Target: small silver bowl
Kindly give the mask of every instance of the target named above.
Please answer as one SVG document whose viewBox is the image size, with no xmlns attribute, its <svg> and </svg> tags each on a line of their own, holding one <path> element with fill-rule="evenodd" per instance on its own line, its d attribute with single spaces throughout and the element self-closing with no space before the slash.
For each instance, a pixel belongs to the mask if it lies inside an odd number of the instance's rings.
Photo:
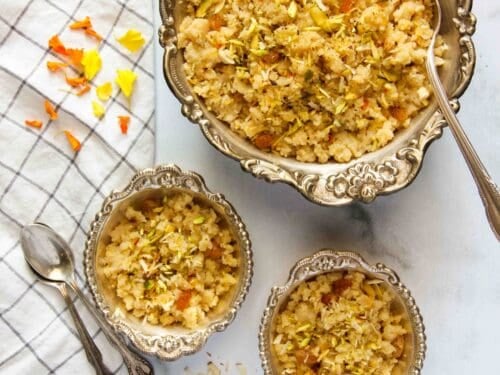
<svg viewBox="0 0 500 375">
<path fill-rule="evenodd" d="M 124 190 L 111 193 L 106 199 L 91 225 L 86 244 L 84 259 L 85 272 L 90 289 L 98 308 L 104 315 L 107 322 L 117 331 L 125 335 L 138 350 L 147 355 L 152 355 L 165 360 L 175 360 L 182 356 L 194 353 L 200 350 L 210 336 L 215 332 L 223 331 L 234 319 L 248 292 L 253 272 L 251 245 L 245 225 L 229 202 L 227 202 L 222 194 L 212 193 L 206 186 L 202 177 L 194 172 L 182 172 L 180 168 L 174 165 L 166 165 L 138 172 Z M 241 263 L 238 283 L 233 294 L 228 300 L 210 320 L 208 324 L 194 330 L 174 327 L 168 328 L 143 323 L 125 312 L 123 317 L 113 313 L 118 304 L 116 295 L 104 285 L 97 264 L 97 259 L 109 241 L 109 233 L 115 226 L 123 215 L 122 208 L 139 201 L 164 195 L 169 192 L 186 192 L 194 196 L 199 201 L 213 208 L 226 222 L 227 226 L 233 233 L 240 251 Z"/>
<path fill-rule="evenodd" d="M 374 279 L 383 280 L 385 286 L 394 293 L 398 307 L 407 317 L 407 323 L 410 333 L 406 339 L 404 355 L 406 359 L 404 375 L 419 375 L 423 366 L 426 348 L 426 339 L 422 317 L 417 306 L 408 289 L 402 284 L 394 271 L 382 264 L 370 265 L 358 254 L 351 252 L 341 252 L 325 249 L 301 260 L 292 268 L 288 280 L 284 286 L 273 287 L 261 323 L 259 337 L 259 346 L 263 369 L 265 375 L 275 375 L 279 374 L 272 347 L 272 336 L 276 315 L 288 300 L 288 296 L 303 282 L 322 274 L 339 271 L 351 270 L 361 272 Z"/>
<path fill-rule="evenodd" d="M 287 158 L 259 150 L 249 142 L 239 137 L 223 122 L 207 109 L 203 101 L 194 92 L 185 75 L 183 67 L 184 60 L 182 51 L 177 47 L 177 32 L 186 12 L 186 0 L 159 0 L 160 12 L 163 24 L 159 30 L 159 42 L 165 50 L 163 64 L 165 79 L 172 92 L 180 102 L 182 114 L 192 122 L 198 125 L 209 143 L 224 154 L 238 161 L 242 169 L 269 182 L 283 182 L 292 186 L 308 199 L 318 204 L 330 206 L 345 205 L 357 200 L 368 204 L 378 196 L 396 192 L 406 187 L 414 180 L 421 168 L 427 148 L 433 141 L 441 136 L 446 123 L 435 100 L 413 120 L 411 126 L 398 132 L 393 140 L 381 149 L 364 155 L 347 163 L 330 162 L 325 164 L 300 162 L 292 158 Z M 443 10 L 443 23 L 441 29 L 441 35 L 449 48 L 446 57 L 446 64 L 440 70 L 440 77 L 449 95 L 451 103 L 456 112 L 459 108 L 458 99 L 468 87 L 474 72 L 476 57 L 472 36 L 475 32 L 476 18 L 471 12 L 472 0 L 439 0 Z"/>
</svg>

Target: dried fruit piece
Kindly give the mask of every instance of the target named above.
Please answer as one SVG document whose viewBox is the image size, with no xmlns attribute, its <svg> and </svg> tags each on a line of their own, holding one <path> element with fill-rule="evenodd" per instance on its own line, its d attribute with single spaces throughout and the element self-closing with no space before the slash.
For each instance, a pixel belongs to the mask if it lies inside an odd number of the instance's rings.
<svg viewBox="0 0 500 375">
<path fill-rule="evenodd" d="M 42 121 L 38 120 L 25 120 L 25 124 L 28 126 L 40 129 L 42 126 L 43 125 Z"/>
<path fill-rule="evenodd" d="M 271 134 L 265 132 L 257 135 L 254 140 L 254 145 L 255 143 L 256 147 L 262 150 L 268 149 L 272 146 L 274 138 Z"/>
<path fill-rule="evenodd" d="M 68 130 L 64 130 L 64 134 L 65 134 L 69 144 L 74 151 L 79 151 L 81 148 L 81 144 L 79 140 L 69 131 Z"/>
<path fill-rule="evenodd" d="M 297 363 L 301 364 L 310 365 L 314 365 L 317 361 L 317 357 L 315 356 L 310 352 L 304 349 L 300 349 L 296 350 L 295 355 Z"/>
<path fill-rule="evenodd" d="M 352 9 L 354 4 L 354 0 L 342 0 L 340 7 L 340 12 L 343 13 L 347 13 Z"/>
<path fill-rule="evenodd" d="M 335 294 L 331 293 L 325 293 L 321 298 L 321 302 L 326 305 L 329 305 L 333 299 L 334 300 L 336 298 Z"/>
<path fill-rule="evenodd" d="M 390 106 L 389 111 L 392 117 L 401 122 L 403 122 L 409 117 L 407 111 L 403 108 L 399 107 L 395 106 L 397 107 L 391 107 Z"/>
<path fill-rule="evenodd" d="M 224 24 L 224 19 L 221 15 L 217 13 L 209 17 L 208 22 L 209 20 L 209 28 L 212 30 L 219 31 Z"/>
<path fill-rule="evenodd" d="M 96 93 L 99 99 L 103 101 L 108 101 L 112 94 L 112 83 L 110 82 L 106 82 L 101 85 L 97 86 L 96 91 Z"/>
<path fill-rule="evenodd" d="M 56 72 L 68 67 L 68 64 L 63 62 L 51 61 L 47 61 L 47 68 L 52 72 Z"/>
<path fill-rule="evenodd" d="M 223 255 L 223 250 L 217 242 L 215 242 L 212 244 L 212 248 L 206 251 L 206 257 L 212 259 L 220 259 Z"/>
<path fill-rule="evenodd" d="M 145 43 L 145 40 L 141 32 L 135 29 L 129 29 L 121 36 L 116 38 L 118 42 L 130 51 L 135 52 L 142 48 Z"/>
<path fill-rule="evenodd" d="M 93 49 L 84 51 L 83 56 L 81 60 L 81 63 L 84 69 L 84 75 L 87 80 L 92 80 L 95 76 L 100 70 L 102 66 L 102 60 L 99 53 L 96 49 Z"/>
<path fill-rule="evenodd" d="M 131 70 L 127 69 L 117 69 L 117 73 L 116 82 L 125 96 L 128 98 L 130 98 L 132 94 L 135 82 L 137 78 L 137 74 Z"/>
<path fill-rule="evenodd" d="M 95 117 L 99 119 L 103 117 L 105 113 L 105 109 L 103 105 L 97 101 L 94 100 L 91 102 L 93 111 Z"/>
<path fill-rule="evenodd" d="M 44 104 L 45 110 L 51 120 L 56 120 L 58 117 L 58 115 L 54 107 L 50 101 L 49 100 L 45 100 Z"/>
<path fill-rule="evenodd" d="M 332 283 L 332 293 L 338 296 L 339 296 L 352 286 L 352 280 L 344 278 L 342 278 L 337 280 Z"/>
<path fill-rule="evenodd" d="M 128 116 L 118 116 L 119 124 L 122 134 L 127 134 L 130 122 L 130 117 Z"/>
<path fill-rule="evenodd" d="M 189 290 L 184 290 L 186 291 L 182 291 L 175 303 L 177 309 L 182 311 L 186 309 L 189 305 L 192 295 L 192 292 Z"/>
<path fill-rule="evenodd" d="M 271 50 L 271 51 L 262 57 L 262 61 L 268 64 L 273 64 L 277 63 L 280 59 L 281 58 L 281 54 L 277 51 L 275 50 Z"/>
</svg>

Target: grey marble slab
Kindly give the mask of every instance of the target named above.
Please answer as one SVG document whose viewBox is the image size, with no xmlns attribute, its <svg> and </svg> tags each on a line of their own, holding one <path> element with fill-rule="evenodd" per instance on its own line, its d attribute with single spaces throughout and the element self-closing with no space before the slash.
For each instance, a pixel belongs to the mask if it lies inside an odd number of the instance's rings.
<svg viewBox="0 0 500 375">
<path fill-rule="evenodd" d="M 412 291 L 424 317 L 428 339 L 428 349 L 424 374 L 499 374 L 498 357 L 500 350 L 500 247 L 488 227 L 476 189 L 448 130 L 429 150 L 421 173 L 409 188 L 394 195 L 380 198 L 370 205 L 357 204 L 341 208 L 325 208 L 310 203 L 291 188 L 282 184 L 268 184 L 242 172 L 237 162 L 228 159 L 208 145 L 198 129 L 181 116 L 180 107 L 163 80 L 161 48 L 157 45 L 156 63 L 157 97 L 157 163 L 174 163 L 202 174 L 210 188 L 223 193 L 234 205 L 248 226 L 255 256 L 255 276 L 249 295 L 236 320 L 224 333 L 215 335 L 201 352 L 172 363 L 156 363 L 158 373 L 182 374 L 187 366 L 193 374 L 206 372 L 206 363 L 211 360 L 229 366 L 225 374 L 238 374 L 235 363 L 242 363 L 250 374 L 261 374 L 257 336 L 259 323 L 271 286 L 284 282 L 292 265 L 299 259 L 325 247 L 356 250 L 372 262 L 381 261 L 394 268 Z M 500 181 L 500 49 L 500 2 L 496 0 L 476 1 L 474 11 L 479 20 L 475 39 L 478 55 L 477 70 L 470 87 L 461 100 L 462 108 L 459 117 L 482 158 L 496 181 Z"/>
</svg>

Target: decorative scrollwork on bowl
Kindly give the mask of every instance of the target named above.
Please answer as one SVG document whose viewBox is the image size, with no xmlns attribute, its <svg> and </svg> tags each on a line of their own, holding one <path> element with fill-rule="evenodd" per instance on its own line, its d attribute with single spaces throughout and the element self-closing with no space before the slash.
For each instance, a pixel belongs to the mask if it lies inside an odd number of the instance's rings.
<svg viewBox="0 0 500 375">
<path fill-rule="evenodd" d="M 348 169 L 346 172 L 327 178 L 327 189 L 333 192 L 337 198 L 341 198 L 348 197 L 368 203 L 374 200 L 378 194 L 388 187 L 393 185 L 397 182 L 398 169 L 393 161 L 387 161 L 382 164 L 375 165 L 364 163 L 359 163 Z"/>
</svg>

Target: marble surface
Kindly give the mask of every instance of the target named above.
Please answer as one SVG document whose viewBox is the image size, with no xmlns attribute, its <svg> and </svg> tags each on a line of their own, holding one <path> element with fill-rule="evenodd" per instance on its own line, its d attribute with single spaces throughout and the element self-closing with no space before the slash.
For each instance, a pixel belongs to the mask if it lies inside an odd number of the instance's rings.
<svg viewBox="0 0 500 375">
<path fill-rule="evenodd" d="M 158 373 L 183 374 L 187 366 L 194 373 L 205 373 L 208 360 L 227 365 L 226 374 L 238 374 L 235 363 L 242 363 L 250 374 L 261 374 L 257 335 L 259 323 L 271 286 L 285 282 L 290 268 L 297 260 L 322 248 L 349 249 L 358 251 L 370 262 L 383 262 L 395 269 L 412 292 L 423 313 L 428 339 L 428 350 L 423 374 L 498 374 L 498 354 L 500 331 L 500 246 L 490 231 L 475 187 L 449 131 L 430 147 L 421 173 L 410 187 L 394 195 L 378 198 L 373 204 L 334 208 L 319 207 L 305 200 L 293 189 L 283 184 L 268 184 L 242 172 L 237 162 L 227 158 L 208 145 L 199 130 L 182 117 L 179 105 L 163 80 L 161 47 L 157 46 L 157 163 L 175 163 L 184 168 L 201 172 L 211 190 L 222 192 L 231 201 L 246 223 L 251 236 L 255 260 L 255 276 L 249 295 L 234 323 L 223 333 L 214 335 L 201 352 L 172 363 L 155 362 Z M 498 135 L 500 120 L 500 55 L 498 47 L 498 36 L 500 32 L 500 3 L 496 0 L 476 1 L 474 11 L 479 20 L 475 41 L 478 57 L 477 68 L 472 84 L 461 100 L 462 108 L 459 117 L 480 155 L 496 181 L 500 181 L 500 139 Z"/>
</svg>

